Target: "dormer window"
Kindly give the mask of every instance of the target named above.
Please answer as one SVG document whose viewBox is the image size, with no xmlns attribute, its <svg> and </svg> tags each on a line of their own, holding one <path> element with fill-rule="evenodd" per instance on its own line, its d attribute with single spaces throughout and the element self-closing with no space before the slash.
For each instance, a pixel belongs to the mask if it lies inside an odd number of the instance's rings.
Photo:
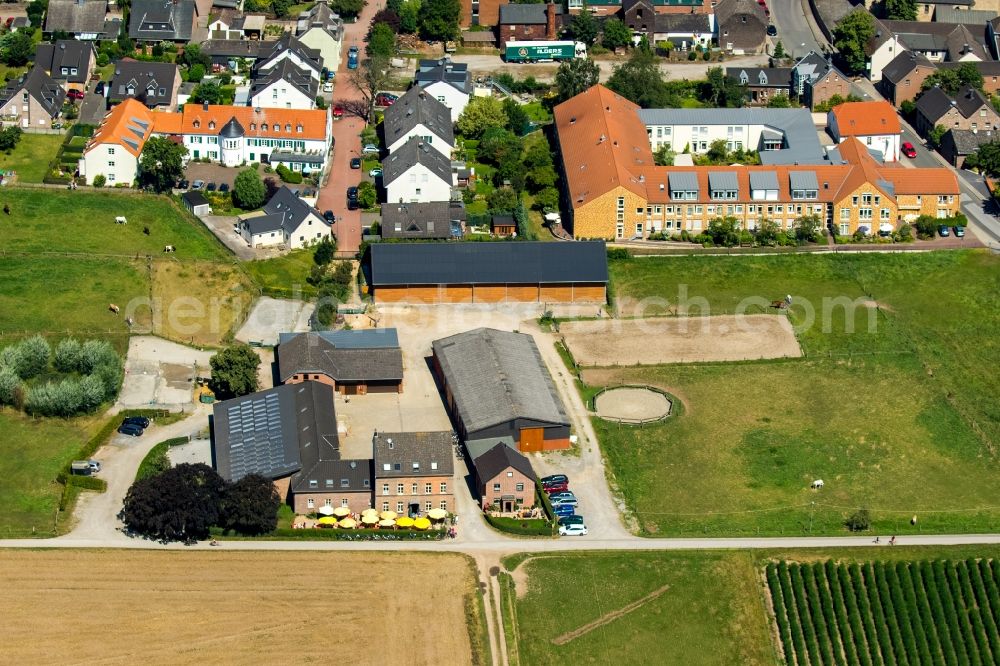
<svg viewBox="0 0 1000 666">
<path fill-rule="evenodd" d="M 262 123 L 261 126 L 261 130 L 265 132 L 268 130 L 268 126 L 267 123 Z"/>
<path fill-rule="evenodd" d="M 135 93 L 135 88 L 132 84 L 128 85 L 126 90 L 128 95 L 134 95 Z"/>
<path fill-rule="evenodd" d="M 194 120 L 193 123 L 193 127 L 196 129 L 200 128 L 200 121 L 198 120 Z"/>
<path fill-rule="evenodd" d="M 287 132 L 291 132 L 291 125 L 288 123 L 286 123 L 285 127 L 285 131 Z"/>
<path fill-rule="evenodd" d="M 297 133 L 303 133 L 303 126 L 300 124 L 298 124 L 296 130 L 297 128 Z"/>
<path fill-rule="evenodd" d="M 251 123 L 250 125 L 250 129 L 251 131 L 255 131 L 256 129 L 256 123 Z"/>
<path fill-rule="evenodd" d="M 216 124 L 214 120 L 213 120 L 209 122 L 208 128 L 213 130 L 216 128 Z"/>
</svg>

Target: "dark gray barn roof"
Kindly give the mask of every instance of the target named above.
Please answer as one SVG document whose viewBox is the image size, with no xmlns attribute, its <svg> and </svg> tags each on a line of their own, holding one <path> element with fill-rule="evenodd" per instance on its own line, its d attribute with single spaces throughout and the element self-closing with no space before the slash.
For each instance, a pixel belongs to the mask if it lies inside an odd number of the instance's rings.
<svg viewBox="0 0 1000 666">
<path fill-rule="evenodd" d="M 480 328 L 433 341 L 432 347 L 455 403 L 455 407 L 467 432 L 474 432 L 520 419 L 553 424 L 570 425 L 565 409 L 533 338 L 529 335 L 486 328 Z"/>
<path fill-rule="evenodd" d="M 452 476 L 454 467 L 454 457 L 451 431 L 431 431 L 433 432 L 377 433 L 373 439 L 373 445 L 375 472 L 377 478 L 428 476 Z"/>
<path fill-rule="evenodd" d="M 283 339 L 277 350 L 280 380 L 284 381 L 297 373 L 323 373 L 339 381 L 401 381 L 403 377 L 402 352 L 398 347 L 377 347 L 367 348 L 339 346 L 317 333 L 303 333 Z"/>
<path fill-rule="evenodd" d="M 606 249 L 603 241 L 589 241 L 554 243 L 544 242 L 509 242 L 429 243 L 399 243 L 370 245 L 367 256 L 366 267 L 369 284 L 374 287 L 390 285 L 604 283 L 608 280 Z"/>
<path fill-rule="evenodd" d="M 302 449 L 338 448 L 337 431 L 332 387 L 314 382 L 285 385 L 215 404 L 212 444 L 214 466 L 221 476 L 231 482 L 250 474 L 258 474 L 274 479 L 292 474 L 303 467 Z"/>
<path fill-rule="evenodd" d="M 182 196 L 183 201 L 193 208 L 202 205 L 209 205 L 210 203 L 204 195 L 197 191 L 187 191 Z"/>
</svg>

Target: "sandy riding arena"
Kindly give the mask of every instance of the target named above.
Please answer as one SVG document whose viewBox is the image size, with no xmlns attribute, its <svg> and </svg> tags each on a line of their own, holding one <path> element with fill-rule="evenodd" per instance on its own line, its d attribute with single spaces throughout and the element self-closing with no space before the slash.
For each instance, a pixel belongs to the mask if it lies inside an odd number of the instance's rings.
<svg viewBox="0 0 1000 666">
<path fill-rule="evenodd" d="M 583 366 L 646 365 L 686 362 L 726 361 L 801 356 L 801 351 L 788 318 L 780 315 L 726 315 L 706 317 L 673 317 L 563 322 L 560 331 L 576 361 Z"/>
<path fill-rule="evenodd" d="M 118 664 L 266 664 L 270 663 L 379 664 L 471 664 L 472 650 L 465 605 L 469 602 L 479 618 L 472 568 L 467 559 L 457 555 L 385 553 L 226 552 L 214 549 L 191 551 L 0 551 L 0 583 L 5 591 L 3 662 L 15 664 L 95 663 Z"/>
<path fill-rule="evenodd" d="M 661 393 L 644 388 L 636 387 L 621 387 L 607 390 L 599 394 L 595 401 L 595 412 L 602 418 L 617 421 L 635 422 L 655 420 L 668 416 L 671 410 L 671 404 L 668 398 Z"/>
</svg>

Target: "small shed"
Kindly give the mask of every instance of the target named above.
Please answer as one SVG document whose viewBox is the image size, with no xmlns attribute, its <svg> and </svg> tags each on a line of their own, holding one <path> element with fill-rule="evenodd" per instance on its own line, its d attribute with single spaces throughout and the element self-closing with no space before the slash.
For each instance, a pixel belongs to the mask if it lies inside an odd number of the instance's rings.
<svg viewBox="0 0 1000 666">
<path fill-rule="evenodd" d="M 510 236 L 515 234 L 517 230 L 517 225 L 513 217 L 508 215 L 494 215 L 491 219 L 491 233 L 501 236 Z"/>
<path fill-rule="evenodd" d="M 182 199 L 184 206 L 196 216 L 200 217 L 211 214 L 210 202 L 200 192 L 194 191 L 190 191 L 182 194 Z"/>
</svg>

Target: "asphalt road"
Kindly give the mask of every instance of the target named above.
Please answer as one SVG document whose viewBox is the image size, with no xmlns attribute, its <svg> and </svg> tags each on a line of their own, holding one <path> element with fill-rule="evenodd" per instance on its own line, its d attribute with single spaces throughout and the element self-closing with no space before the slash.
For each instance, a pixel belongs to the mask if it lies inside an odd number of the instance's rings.
<svg viewBox="0 0 1000 666">
<path fill-rule="evenodd" d="M 774 42 L 781 41 L 785 51 L 793 57 L 797 58 L 805 55 L 811 50 L 821 53 L 822 49 L 816 40 L 805 13 L 802 0 L 769 0 L 768 4 L 771 21 L 777 28 L 778 34 L 770 39 Z"/>
</svg>

